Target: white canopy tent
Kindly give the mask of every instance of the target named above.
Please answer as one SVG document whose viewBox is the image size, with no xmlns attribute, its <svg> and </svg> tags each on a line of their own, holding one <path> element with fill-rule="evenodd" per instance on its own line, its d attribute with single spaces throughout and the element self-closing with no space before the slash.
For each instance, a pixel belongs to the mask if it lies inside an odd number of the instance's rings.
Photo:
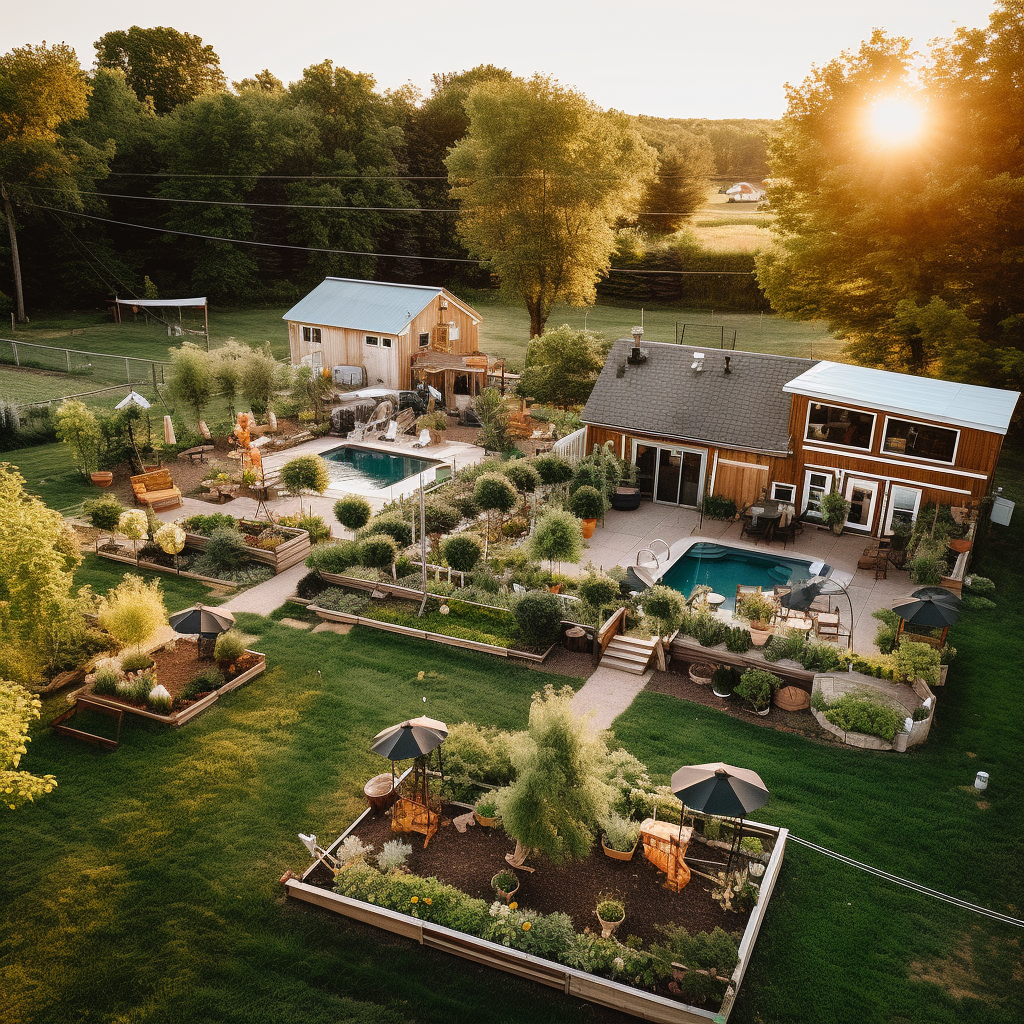
<svg viewBox="0 0 1024 1024">
<path fill-rule="evenodd" d="M 209 347 L 208 303 L 206 296 L 189 298 L 129 299 L 113 298 L 113 310 L 115 322 L 121 323 L 121 307 L 130 307 L 134 313 L 143 310 L 178 309 L 178 324 L 174 325 L 164 317 L 154 314 L 155 318 L 166 324 L 169 336 L 181 336 L 187 334 L 204 336 L 208 349 Z M 182 325 L 181 310 L 188 308 L 203 309 L 203 331 L 191 330 Z"/>
</svg>

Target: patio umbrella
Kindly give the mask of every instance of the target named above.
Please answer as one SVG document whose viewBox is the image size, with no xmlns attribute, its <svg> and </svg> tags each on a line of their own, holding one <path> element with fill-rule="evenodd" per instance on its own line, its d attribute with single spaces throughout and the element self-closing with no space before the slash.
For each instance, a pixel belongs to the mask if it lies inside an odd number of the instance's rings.
<svg viewBox="0 0 1024 1024">
<path fill-rule="evenodd" d="M 911 596 L 915 598 L 929 598 L 938 603 L 942 603 L 950 606 L 956 609 L 960 608 L 960 600 L 954 593 L 941 587 L 925 587 L 914 591 Z"/>
<path fill-rule="evenodd" d="M 213 647 L 216 637 L 230 629 L 235 623 L 234 617 L 228 612 L 197 604 L 195 606 L 169 616 L 169 623 L 176 632 L 183 635 L 197 635 L 199 639 L 200 656 L 212 657 Z"/>
<path fill-rule="evenodd" d="M 440 747 L 449 732 L 445 723 L 422 716 L 381 731 L 373 738 L 370 750 L 390 759 L 392 763 L 392 776 L 394 781 L 396 761 L 414 758 L 428 757 L 433 750 L 438 749 L 438 763 L 443 785 L 443 768 L 441 761 Z M 428 804 L 428 785 L 426 772 L 423 771 L 423 803 Z M 414 775 L 414 785 L 419 770 Z"/>
<path fill-rule="evenodd" d="M 947 628 L 959 619 L 959 602 L 954 598 L 954 603 L 933 594 L 920 595 L 920 590 L 917 595 L 898 599 L 891 609 L 907 623 L 918 626 Z"/>
<path fill-rule="evenodd" d="M 720 762 L 681 767 L 671 777 L 671 789 L 686 807 L 708 814 L 741 819 L 741 827 L 734 830 L 732 847 L 726 869 L 728 873 L 740 841 L 743 817 L 767 803 L 769 791 L 757 773 Z"/>
</svg>

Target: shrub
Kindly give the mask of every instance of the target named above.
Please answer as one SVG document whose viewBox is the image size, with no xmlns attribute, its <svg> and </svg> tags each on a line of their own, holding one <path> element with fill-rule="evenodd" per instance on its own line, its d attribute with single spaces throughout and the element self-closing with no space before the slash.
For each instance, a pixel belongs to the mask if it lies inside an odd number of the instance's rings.
<svg viewBox="0 0 1024 1024">
<path fill-rule="evenodd" d="M 392 537 L 400 549 L 410 545 L 412 541 L 412 526 L 398 514 L 393 513 L 383 513 L 373 518 L 363 531 L 364 536 L 383 534 Z"/>
<path fill-rule="evenodd" d="M 573 469 L 570 463 L 560 456 L 553 454 L 546 454 L 538 457 L 533 464 L 543 484 L 549 486 L 566 483 L 572 479 Z"/>
<path fill-rule="evenodd" d="M 712 932 L 692 935 L 681 925 L 659 926 L 664 943 L 652 943 L 650 953 L 664 964 L 683 963 L 689 968 L 678 983 L 680 993 L 686 1002 L 694 1005 L 715 1004 L 720 1003 L 725 991 L 726 979 L 730 977 L 738 964 L 738 940 L 717 926 Z"/>
<path fill-rule="evenodd" d="M 111 532 L 117 529 L 121 514 L 127 510 L 114 495 L 105 495 L 101 497 L 85 502 L 83 506 L 83 510 L 93 527 Z"/>
<path fill-rule="evenodd" d="M 740 675 L 739 670 L 731 666 L 720 665 L 715 671 L 712 677 L 712 688 L 718 693 L 732 693 L 739 681 Z"/>
<path fill-rule="evenodd" d="M 748 630 L 738 627 L 734 627 L 729 629 L 726 639 L 726 646 L 728 651 L 741 654 L 747 652 L 752 646 L 752 642 L 750 634 Z"/>
<path fill-rule="evenodd" d="M 236 661 L 246 650 L 244 637 L 237 629 L 229 629 L 217 637 L 214 647 L 214 657 L 217 662 L 228 663 Z"/>
<path fill-rule="evenodd" d="M 594 519 L 602 517 L 606 510 L 606 500 L 603 492 L 589 485 L 585 485 L 576 489 L 571 495 L 568 502 L 568 510 L 579 519 Z"/>
<path fill-rule="evenodd" d="M 108 694 L 115 694 L 117 691 L 117 684 L 121 678 L 120 674 L 114 669 L 110 667 L 99 668 L 95 674 L 92 688 L 94 693 L 102 695 Z"/>
<path fill-rule="evenodd" d="M 520 596 L 513 606 L 513 612 L 517 625 L 517 637 L 526 650 L 545 650 L 559 638 L 562 613 L 562 606 L 557 596 L 548 592 L 531 592 Z"/>
<path fill-rule="evenodd" d="M 766 670 L 753 668 L 742 673 L 740 680 L 734 691 L 736 695 L 747 701 L 755 711 L 760 711 L 769 706 L 773 694 L 782 684 L 781 678 Z"/>
<path fill-rule="evenodd" d="M 494 819 L 497 815 L 497 805 L 495 799 L 492 795 L 487 795 L 479 799 L 475 806 L 475 810 L 478 815 L 483 818 Z"/>
<path fill-rule="evenodd" d="M 424 503 L 424 521 L 427 534 L 434 535 L 448 533 L 457 527 L 462 518 L 461 512 L 453 506 L 444 501 L 432 500 Z"/>
<path fill-rule="evenodd" d="M 580 521 L 569 512 L 557 510 L 549 510 L 538 518 L 530 547 L 531 553 L 535 558 L 548 561 L 552 564 L 564 561 L 577 562 L 582 552 L 583 541 Z"/>
<path fill-rule="evenodd" d="M 916 555 L 909 563 L 908 567 L 911 581 L 921 586 L 937 586 L 941 583 L 942 577 L 948 574 L 949 568 L 946 562 L 931 551 L 926 550 Z"/>
<path fill-rule="evenodd" d="M 919 706 L 912 711 L 912 719 L 916 722 L 925 720 L 931 715 L 931 709 L 923 706 Z"/>
<path fill-rule="evenodd" d="M 342 842 L 334 852 L 335 859 L 342 866 L 363 860 L 373 851 L 373 847 L 365 844 L 357 837 L 349 836 Z"/>
<path fill-rule="evenodd" d="M 606 574 L 591 571 L 578 582 L 578 594 L 582 601 L 599 611 L 618 600 L 620 592 L 619 584 Z"/>
<path fill-rule="evenodd" d="M 393 871 L 404 866 L 408 858 L 412 853 L 412 846 L 406 842 L 396 839 L 385 842 L 377 859 L 378 867 L 385 872 Z"/>
<path fill-rule="evenodd" d="M 509 785 L 514 776 L 512 753 L 515 737 L 513 733 L 493 727 L 481 726 L 468 722 L 460 722 L 449 727 L 449 734 L 444 745 L 445 766 L 455 799 L 465 799 L 476 791 L 473 783 L 480 782 L 495 786 Z"/>
<path fill-rule="evenodd" d="M 463 533 L 448 538 L 441 544 L 441 554 L 447 564 L 457 571 L 466 572 L 472 571 L 483 555 L 483 547 L 479 540 L 470 534 Z"/>
<path fill-rule="evenodd" d="M 334 506 L 334 516 L 342 526 L 353 531 L 361 529 L 369 522 L 373 511 L 367 499 L 357 496 L 351 495 L 337 501 Z"/>
<path fill-rule="evenodd" d="M 640 831 L 640 823 L 621 816 L 612 810 L 602 822 L 602 826 L 604 834 L 604 844 L 611 849 L 620 852 L 628 852 L 633 849 L 639 839 Z"/>
<path fill-rule="evenodd" d="M 912 641 L 903 636 L 893 652 L 895 660 L 895 668 L 898 677 L 911 682 L 921 677 L 930 687 L 938 684 L 941 659 L 940 652 L 927 644 Z"/>
<path fill-rule="evenodd" d="M 702 647 L 713 647 L 725 642 L 729 629 L 725 622 L 705 611 L 697 614 L 693 619 L 691 635 L 695 638 Z"/>
<path fill-rule="evenodd" d="M 805 641 L 796 658 L 806 670 L 818 672 L 826 672 L 835 671 L 843 667 L 844 660 L 842 655 L 838 649 L 826 643 L 820 643 Z"/>
<path fill-rule="evenodd" d="M 248 562 L 248 550 L 244 539 L 237 529 L 221 529 L 217 530 L 209 537 L 203 560 L 216 569 L 238 569 Z"/>
<path fill-rule="evenodd" d="M 238 519 L 228 514 L 222 513 L 212 513 L 210 514 L 196 514 L 181 521 L 180 525 L 188 532 L 202 536 L 209 537 L 218 530 L 225 529 L 239 530 Z"/>
<path fill-rule="evenodd" d="M 533 493 L 541 483 L 541 476 L 533 464 L 524 460 L 519 459 L 508 462 L 503 468 L 503 473 L 520 493 Z"/>
<path fill-rule="evenodd" d="M 121 660 L 121 670 L 125 673 L 135 673 L 150 668 L 153 664 L 152 658 L 148 655 L 138 651 L 136 652 L 130 652 L 124 655 Z"/>
<path fill-rule="evenodd" d="M 731 519 L 736 515 L 737 507 L 734 500 L 721 495 L 713 495 L 705 498 L 702 504 L 702 514 L 706 519 L 723 520 Z"/>
<path fill-rule="evenodd" d="M 148 519 L 145 512 L 133 508 L 122 513 L 119 519 L 117 528 L 118 532 L 135 543 L 146 536 L 148 527 Z"/>
<path fill-rule="evenodd" d="M 659 634 L 664 636 L 675 631 L 681 622 L 685 606 L 682 596 L 678 591 L 663 585 L 656 585 L 643 592 L 640 596 L 645 617 L 649 617 L 658 623 Z"/>
<path fill-rule="evenodd" d="M 743 594 L 737 601 L 736 610 L 737 616 L 752 623 L 769 624 L 774 616 L 776 608 L 774 603 L 767 597 L 760 593 Z"/>
<path fill-rule="evenodd" d="M 517 493 L 507 477 L 497 473 L 489 473 L 482 476 L 477 480 L 474 488 L 473 497 L 481 509 L 488 511 L 497 511 L 503 514 L 512 510 L 518 502 Z"/>
<path fill-rule="evenodd" d="M 472 494 L 461 494 L 450 498 L 451 504 L 460 511 L 463 518 L 470 519 L 474 519 L 478 517 L 482 511 L 480 505 Z"/>
<path fill-rule="evenodd" d="M 825 705 L 824 716 L 827 721 L 843 730 L 863 733 L 880 737 L 888 743 L 892 743 L 896 735 L 903 730 L 905 716 L 894 708 L 879 701 L 868 693 L 849 693 Z"/>
<path fill-rule="evenodd" d="M 511 538 L 516 538 L 521 537 L 528 533 L 529 529 L 529 522 L 526 518 L 520 517 L 512 517 L 502 525 L 501 532 L 504 537 Z"/>
<path fill-rule="evenodd" d="M 491 880 L 491 885 L 496 891 L 500 891 L 506 893 L 510 893 L 518 888 L 519 884 L 519 879 L 512 870 L 504 869 L 494 875 Z"/>
<path fill-rule="evenodd" d="M 185 545 L 186 540 L 185 531 L 175 523 L 164 523 L 153 535 L 153 540 L 165 554 L 176 555 L 181 552 Z"/>
<path fill-rule="evenodd" d="M 890 609 L 882 608 L 872 613 L 873 617 L 879 620 L 881 624 L 876 633 L 875 644 L 883 654 L 891 653 L 895 644 L 899 626 L 899 616 Z"/>
<path fill-rule="evenodd" d="M 587 460 L 578 464 L 573 472 L 569 487 L 570 495 L 583 487 L 590 487 L 604 495 L 607 491 L 607 480 L 604 471 L 592 461 Z"/>
<path fill-rule="evenodd" d="M 358 541 L 343 541 L 339 543 L 319 546 L 313 549 L 307 557 L 305 564 L 310 570 L 334 573 L 341 573 L 360 562 L 362 547 Z"/>
<path fill-rule="evenodd" d="M 201 694 L 214 691 L 220 688 L 225 683 L 225 677 L 218 668 L 211 666 L 195 677 L 186 685 L 180 696 L 182 700 L 191 700 Z"/>
<path fill-rule="evenodd" d="M 127 574 L 119 585 L 108 593 L 100 607 L 99 624 L 123 647 L 134 646 L 138 648 L 152 637 L 160 627 L 167 624 L 167 613 L 160 588 L 159 579 L 147 584 L 138 576 Z"/>
<path fill-rule="evenodd" d="M 617 899 L 609 898 L 604 898 L 599 900 L 596 910 L 601 920 L 608 922 L 614 922 L 621 921 L 625 915 L 625 908 L 623 903 Z"/>
<path fill-rule="evenodd" d="M 361 544 L 361 562 L 369 568 L 385 568 L 390 566 L 394 563 L 398 553 L 398 546 L 393 537 L 384 533 L 368 536 Z"/>
<path fill-rule="evenodd" d="M 825 525 L 831 526 L 844 523 L 850 510 L 850 502 L 838 491 L 830 491 L 821 497 L 821 508 L 822 520 Z"/>
<path fill-rule="evenodd" d="M 281 481 L 290 493 L 299 495 L 301 512 L 301 496 L 307 492 L 322 494 L 331 483 L 326 461 L 318 455 L 304 455 L 291 460 L 281 468 Z"/>
<path fill-rule="evenodd" d="M 281 526 L 306 530 L 309 535 L 311 544 L 317 544 L 330 539 L 330 528 L 323 518 L 310 512 L 280 517 L 278 521 Z"/>
<path fill-rule="evenodd" d="M 318 595 L 315 600 L 317 606 L 333 611 L 356 615 L 361 614 L 366 608 L 370 600 L 369 595 L 363 592 L 348 592 L 340 588 L 330 587 Z"/>
<path fill-rule="evenodd" d="M 739 848 L 741 852 L 749 856 L 760 856 L 763 852 L 763 843 L 759 837 L 748 836 L 741 839 Z"/>
</svg>

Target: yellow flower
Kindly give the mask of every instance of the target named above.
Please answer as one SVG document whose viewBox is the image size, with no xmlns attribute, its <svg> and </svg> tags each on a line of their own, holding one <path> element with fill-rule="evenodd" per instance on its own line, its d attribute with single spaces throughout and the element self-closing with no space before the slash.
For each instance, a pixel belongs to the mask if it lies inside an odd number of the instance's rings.
<svg viewBox="0 0 1024 1024">
<path fill-rule="evenodd" d="M 522 928 L 524 931 L 528 931 L 532 928 L 531 922 L 527 921 L 523 923 Z"/>
<path fill-rule="evenodd" d="M 411 903 L 415 904 L 418 903 L 419 899 L 417 896 L 413 896 L 412 898 L 411 896 Z"/>
<path fill-rule="evenodd" d="M 517 909 L 518 903 L 515 901 L 513 901 L 508 904 L 510 910 L 514 910 Z"/>
<path fill-rule="evenodd" d="M 427 905 L 432 905 L 432 899 L 430 898 L 424 898 L 424 903 Z"/>
</svg>

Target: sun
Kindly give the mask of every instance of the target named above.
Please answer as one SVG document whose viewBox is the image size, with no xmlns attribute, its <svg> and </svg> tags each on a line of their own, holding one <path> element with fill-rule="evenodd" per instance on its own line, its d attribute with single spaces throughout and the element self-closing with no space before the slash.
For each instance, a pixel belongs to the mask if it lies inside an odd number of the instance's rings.
<svg viewBox="0 0 1024 1024">
<path fill-rule="evenodd" d="M 869 113 L 869 123 L 872 134 L 881 142 L 892 145 L 897 145 L 912 141 L 921 131 L 924 119 L 924 113 L 921 107 L 905 100 L 889 98 L 875 102 Z"/>
</svg>

